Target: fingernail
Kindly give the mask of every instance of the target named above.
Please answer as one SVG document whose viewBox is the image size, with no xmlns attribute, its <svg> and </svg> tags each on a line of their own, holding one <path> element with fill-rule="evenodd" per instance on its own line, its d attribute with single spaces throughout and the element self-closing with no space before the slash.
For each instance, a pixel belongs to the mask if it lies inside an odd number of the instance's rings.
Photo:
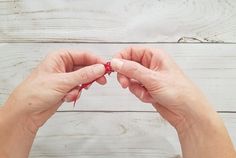
<svg viewBox="0 0 236 158">
<path fill-rule="evenodd" d="M 122 60 L 118 59 L 112 59 L 111 62 L 111 66 L 114 70 L 118 70 L 121 69 L 124 63 Z"/>
</svg>

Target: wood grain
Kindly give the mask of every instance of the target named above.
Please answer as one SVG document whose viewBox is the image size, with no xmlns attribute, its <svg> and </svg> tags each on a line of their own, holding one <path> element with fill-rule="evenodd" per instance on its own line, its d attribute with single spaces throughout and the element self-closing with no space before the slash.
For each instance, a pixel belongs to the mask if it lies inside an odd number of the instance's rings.
<svg viewBox="0 0 236 158">
<path fill-rule="evenodd" d="M 181 0 L 176 1 L 144 0 L 121 0 L 117 1 L 103 0 L 70 1 L 66 0 L 42 0 L 38 1 L 24 0 L 8 0 L 10 1 L 0 0 L 0 42 L 232 42 L 236 42 L 236 0 Z"/>
<path fill-rule="evenodd" d="M 107 113 L 93 112 L 89 113 L 85 112 L 77 113 L 61 112 L 63 113 L 57 113 L 39 132 L 34 143 L 31 153 L 31 158 L 49 158 L 54 157 L 61 158 L 59 157 L 68 158 L 76 157 L 85 158 L 109 158 L 107 157 L 118 158 L 122 157 L 133 158 L 139 157 L 146 158 L 179 158 L 181 154 L 180 146 L 178 140 L 175 130 L 156 113 L 145 112 L 141 113 L 129 113 L 124 112 L 120 113 Z M 236 142 L 236 138 L 235 134 L 236 126 L 236 114 L 220 114 L 225 122 L 232 139 L 235 144 Z"/>
<path fill-rule="evenodd" d="M 151 45 L 144 44 L 135 46 L 141 46 L 157 48 L 161 48 L 170 53 L 180 66 L 196 84 L 200 86 L 218 111 L 236 111 L 236 81 L 235 83 L 236 77 L 236 44 L 186 44 L 153 44 Z M 30 72 L 48 52 L 57 50 L 60 48 L 68 48 L 76 50 L 86 50 L 94 53 L 108 60 L 112 58 L 113 54 L 131 45 L 121 44 L 51 44 L 47 43 L 43 44 L 36 43 L 32 44 L 25 44 L 21 43 L 17 44 L 7 44 L 1 43 L 0 48 L 0 104 L 3 104 L 9 94 Z M 116 80 L 116 75 L 114 74 L 108 77 L 108 84 L 104 87 L 94 84 L 88 91 L 84 91 L 75 109 L 76 110 L 97 110 L 102 111 L 106 110 L 117 111 L 151 111 L 155 110 L 151 106 L 142 103 L 126 90 L 122 89 Z M 64 104 L 60 110 L 73 110 L 72 104 Z"/>
<path fill-rule="evenodd" d="M 10 93 L 30 72 L 42 59 L 49 52 L 64 48 L 90 51 L 108 60 L 119 51 L 131 45 L 123 43 L 142 43 L 140 45 L 147 47 L 161 48 L 169 52 L 189 77 L 200 86 L 218 111 L 228 112 L 221 115 L 235 145 L 236 145 L 236 105 L 236 52 L 236 0 L 180 0 L 176 1 L 164 0 L 121 0 L 117 1 L 103 0 L 88 0 L 84 1 L 62 0 L 42 0 L 38 1 L 26 0 L 0 0 L 0 106 L 5 102 Z M 45 125 L 39 132 L 34 143 L 30 156 L 32 158 L 50 158 L 55 157 L 72 158 L 76 157 L 85 158 L 106 158 L 135 157 L 150 158 L 156 157 L 167 158 L 179 158 L 181 152 L 177 135 L 174 129 L 155 112 L 151 106 L 142 103 L 126 90 L 122 89 L 116 81 L 116 76 L 112 75 L 108 80 L 108 84 L 103 87 L 95 84 L 88 91 L 84 91 L 74 110 L 72 104 L 64 104 L 54 116 Z M 196 43 L 194 44 L 175 44 L 177 43 Z M 210 43 L 229 43 L 227 44 L 208 44 Z M 143 44 L 145 43 L 161 43 L 159 44 Z M 195 44 L 197 43 L 209 43 L 207 44 Z"/>
</svg>

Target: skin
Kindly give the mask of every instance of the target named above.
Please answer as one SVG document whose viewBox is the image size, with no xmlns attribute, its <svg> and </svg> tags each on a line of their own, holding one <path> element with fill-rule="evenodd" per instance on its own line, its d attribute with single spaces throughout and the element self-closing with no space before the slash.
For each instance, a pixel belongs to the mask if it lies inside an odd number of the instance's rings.
<svg viewBox="0 0 236 158">
<path fill-rule="evenodd" d="M 230 138 L 224 125 L 219 116 L 199 89 L 188 79 L 170 56 L 160 50 L 141 48 L 129 48 L 117 54 L 116 58 L 111 61 L 112 68 L 118 73 L 118 80 L 123 88 L 129 88 L 130 92 L 132 93 L 143 102 L 151 103 L 160 114 L 164 118 L 175 128 L 178 134 L 181 145 L 183 157 L 188 158 L 235 158 L 236 154 Z"/>
<path fill-rule="evenodd" d="M 151 103 L 157 110 L 177 131 L 181 145 L 184 158 L 197 158 L 201 157 L 214 158 L 232 158 L 236 156 L 232 143 L 222 121 L 200 90 L 186 77 L 170 56 L 162 51 L 158 50 L 142 48 L 129 48 L 117 54 L 118 55 L 112 59 L 111 64 L 112 68 L 118 73 L 117 77 L 119 82 L 123 88 L 129 88 L 130 92 L 144 102 Z M 33 142 L 38 130 L 56 111 L 64 101 L 72 102 L 78 92 L 78 85 L 92 81 L 96 79 L 98 83 L 105 84 L 106 80 L 103 76 L 105 70 L 103 65 L 104 61 L 98 57 L 88 53 L 61 51 L 47 56 L 32 73 L 29 77 L 14 90 L 5 104 L 0 110 L 0 156 L 11 158 L 17 157 L 22 158 L 28 157 Z"/>
<path fill-rule="evenodd" d="M 27 158 L 33 142 L 33 141 L 38 130 L 56 111 L 64 101 L 72 101 L 78 93 L 77 85 L 78 85 L 92 81 L 98 78 L 97 82 L 104 85 L 106 82 L 105 78 L 101 77 L 105 72 L 102 59 L 89 53 L 61 51 L 60 52 L 52 53 L 47 56 L 31 74 L 28 78 L 19 85 L 10 96 L 3 108 L 0 109 L 0 117 L 1 115 L 0 124 L 0 157 L 15 158 Z"/>
</svg>

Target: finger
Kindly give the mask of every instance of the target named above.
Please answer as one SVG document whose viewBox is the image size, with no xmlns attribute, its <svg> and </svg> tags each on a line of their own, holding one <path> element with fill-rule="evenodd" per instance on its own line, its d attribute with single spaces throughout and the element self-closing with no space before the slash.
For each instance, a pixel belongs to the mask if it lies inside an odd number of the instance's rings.
<svg viewBox="0 0 236 158">
<path fill-rule="evenodd" d="M 72 51 L 64 50 L 65 51 L 60 51 L 52 53 L 49 54 L 44 61 L 44 64 L 42 65 L 51 65 L 47 68 L 49 69 L 53 67 L 58 67 L 59 64 L 61 69 L 63 67 L 64 67 L 66 72 L 70 72 L 73 71 L 74 67 L 79 66 L 85 66 L 102 63 L 105 63 L 104 59 L 101 58 L 91 53 L 87 52 Z"/>
<path fill-rule="evenodd" d="M 129 90 L 138 98 L 143 102 L 148 103 L 153 103 L 154 101 L 154 100 L 145 88 L 138 83 L 133 81 L 131 81 L 129 86 Z"/>
<path fill-rule="evenodd" d="M 160 67 L 161 66 L 165 69 L 169 68 L 173 68 L 173 63 L 175 66 L 175 63 L 167 53 L 166 53 L 162 50 L 158 49 L 154 49 L 142 47 L 137 47 L 131 47 L 127 48 L 119 53 L 114 57 L 119 58 L 134 61 L 139 63 L 145 67 L 150 68 L 157 65 Z M 153 63 L 155 64 L 153 65 L 152 63 Z M 152 62 L 150 61 L 154 61 Z"/>
<path fill-rule="evenodd" d="M 81 94 L 81 93 L 78 92 L 78 88 L 72 90 L 68 93 L 67 93 L 63 100 L 66 102 L 73 102 L 74 100 L 79 98 Z"/>
<path fill-rule="evenodd" d="M 85 66 L 74 66 L 73 69 L 73 71 L 76 71 L 84 67 Z"/>
<path fill-rule="evenodd" d="M 111 61 L 111 65 L 114 70 L 119 73 L 120 73 L 125 76 L 131 79 L 134 79 L 140 82 L 144 85 L 146 86 L 150 85 L 150 82 L 156 79 L 158 72 L 155 72 L 143 66 L 136 62 L 122 59 L 112 59 Z"/>
<path fill-rule="evenodd" d="M 123 75 L 119 73 L 117 73 L 117 79 L 121 85 L 123 89 L 124 88 L 127 88 L 129 85 L 129 79 Z"/>
<path fill-rule="evenodd" d="M 60 54 L 61 57 L 67 59 L 65 60 L 71 61 L 68 63 L 71 63 L 72 60 L 74 66 L 82 66 L 80 65 L 86 66 L 95 64 L 102 63 L 104 62 L 102 58 L 101 58 L 96 55 L 92 54 L 93 53 L 86 51 L 88 52 L 70 51 L 65 51 L 61 53 Z"/>
<path fill-rule="evenodd" d="M 105 70 L 104 65 L 100 64 L 94 64 L 96 65 L 87 66 L 76 71 L 64 74 L 66 75 L 67 84 L 68 83 L 71 89 L 77 86 L 78 85 L 91 82 L 103 76 L 105 72 Z"/>
<path fill-rule="evenodd" d="M 127 77 L 120 73 L 117 73 L 117 79 L 118 81 L 122 87 L 123 88 L 125 89 L 126 88 L 129 86 L 129 79 Z M 113 57 L 116 58 L 122 59 L 123 57 L 122 58 L 122 53 L 118 53 Z"/>
<path fill-rule="evenodd" d="M 103 76 L 99 78 L 95 81 L 98 83 L 102 85 L 105 85 L 107 82 L 106 78 Z M 75 69 L 73 71 L 79 70 L 80 69 L 84 67 L 85 66 L 78 66 L 73 68 Z"/>
<path fill-rule="evenodd" d="M 105 85 L 107 82 L 106 77 L 103 76 L 99 78 L 95 81 L 98 83 L 102 85 Z"/>
<path fill-rule="evenodd" d="M 151 60 L 156 53 L 156 50 L 151 49 L 147 48 L 139 47 L 135 46 L 137 47 L 131 47 L 127 48 L 121 52 L 119 54 L 117 57 L 123 59 L 134 61 L 142 64 L 143 66 L 148 67 L 149 67 L 150 63 Z"/>
</svg>

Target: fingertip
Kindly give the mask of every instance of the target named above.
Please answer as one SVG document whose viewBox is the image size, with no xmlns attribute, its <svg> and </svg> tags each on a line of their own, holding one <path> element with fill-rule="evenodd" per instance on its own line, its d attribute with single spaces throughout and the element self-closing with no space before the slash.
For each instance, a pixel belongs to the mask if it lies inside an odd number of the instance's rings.
<svg viewBox="0 0 236 158">
<path fill-rule="evenodd" d="M 127 89 L 125 88 L 129 87 L 129 80 L 126 78 L 122 78 L 120 79 L 120 83 L 122 87 L 122 88 Z"/>
<path fill-rule="evenodd" d="M 103 64 L 96 64 L 94 65 L 93 66 L 93 73 L 98 76 L 100 77 L 101 76 L 105 73 L 105 69 Z"/>
<path fill-rule="evenodd" d="M 116 58 L 115 58 L 111 60 L 111 66 L 113 69 L 114 70 L 119 72 L 119 69 L 120 71 L 122 67 L 124 63 L 125 62 L 120 59 Z"/>
<path fill-rule="evenodd" d="M 121 85 L 123 89 L 124 88 L 127 88 L 129 85 L 129 79 L 123 75 L 119 73 L 117 75 L 117 79 Z"/>
<path fill-rule="evenodd" d="M 98 63 L 105 64 L 106 62 L 106 60 L 100 57 L 99 56 Z"/>
<path fill-rule="evenodd" d="M 66 94 L 64 98 L 63 99 L 64 102 L 72 102 L 79 98 L 81 93 L 78 93 L 78 89 L 74 89 L 72 90 Z"/>
<path fill-rule="evenodd" d="M 106 77 L 103 76 L 99 78 L 95 81 L 98 83 L 102 85 L 105 85 L 107 82 Z"/>
</svg>

